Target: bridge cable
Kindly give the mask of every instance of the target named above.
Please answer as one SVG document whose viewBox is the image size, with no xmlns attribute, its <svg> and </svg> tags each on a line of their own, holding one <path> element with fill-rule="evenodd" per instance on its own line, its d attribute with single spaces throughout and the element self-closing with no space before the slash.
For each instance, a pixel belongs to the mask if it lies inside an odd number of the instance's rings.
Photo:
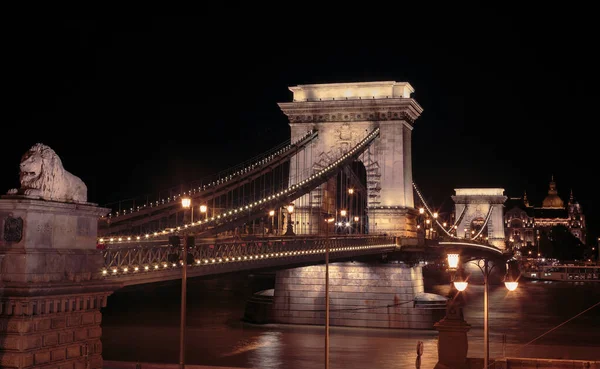
<svg viewBox="0 0 600 369">
<path fill-rule="evenodd" d="M 433 217 L 433 214 L 431 210 L 425 201 L 421 193 L 414 182 L 413 181 L 413 186 L 419 197 L 425 208 L 437 224 L 439 228 L 441 228 L 446 234 L 447 235 L 452 238 L 460 238 L 456 236 L 451 234 L 441 225 L 436 217 Z"/>
</svg>

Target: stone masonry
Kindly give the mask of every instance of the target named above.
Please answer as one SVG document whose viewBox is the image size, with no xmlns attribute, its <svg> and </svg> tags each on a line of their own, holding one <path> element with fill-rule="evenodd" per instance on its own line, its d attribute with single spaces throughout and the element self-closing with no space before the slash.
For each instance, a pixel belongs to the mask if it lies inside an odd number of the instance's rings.
<svg viewBox="0 0 600 369">
<path fill-rule="evenodd" d="M 384 81 L 376 82 L 300 85 L 289 88 L 293 93 L 293 102 L 278 104 L 289 120 L 292 142 L 303 136 L 309 130 L 316 129 L 320 134 L 308 149 L 291 159 L 290 181 L 294 183 L 306 178 L 325 167 L 350 150 L 377 127 L 381 134 L 359 158 L 366 170 L 366 178 L 369 233 L 387 234 L 406 237 L 416 237 L 416 231 L 412 181 L 412 158 L 411 153 L 412 131 L 415 121 L 421 114 L 422 108 L 411 96 L 415 89 L 407 82 Z M 330 200 L 335 198 L 335 178 L 295 201 L 294 222 L 303 226 L 298 228 L 298 234 L 317 234 L 326 215 L 337 212 Z"/>
<path fill-rule="evenodd" d="M 102 369 L 101 316 L 100 309 L 105 306 L 109 295 L 120 286 L 100 280 L 100 272 L 103 261 L 101 252 L 96 250 L 97 218 L 109 211 L 89 203 L 70 203 L 40 200 L 18 195 L 7 195 L 0 199 L 0 368 L 76 369 Z"/>
<path fill-rule="evenodd" d="M 329 264 L 330 325 L 334 326 L 344 326 L 385 328 L 432 329 L 434 321 L 432 310 L 413 308 L 414 295 L 424 292 L 422 271 L 420 266 L 409 267 L 400 263 L 379 264 L 375 265 L 355 262 Z M 275 323 L 321 325 L 325 325 L 325 265 L 318 265 L 278 271 L 276 275 L 273 310 Z"/>
</svg>

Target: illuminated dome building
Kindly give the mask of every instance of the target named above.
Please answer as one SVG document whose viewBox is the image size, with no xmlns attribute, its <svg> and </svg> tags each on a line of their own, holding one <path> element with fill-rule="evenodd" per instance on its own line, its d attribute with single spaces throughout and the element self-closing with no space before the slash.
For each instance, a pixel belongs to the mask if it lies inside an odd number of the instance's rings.
<svg viewBox="0 0 600 369">
<path fill-rule="evenodd" d="M 541 207 L 535 207 L 529 204 L 526 192 L 523 197 L 519 197 L 509 198 L 505 204 L 506 211 L 504 217 L 505 232 L 507 245 L 511 245 L 517 248 L 528 246 L 536 246 L 538 241 L 540 232 L 551 227 L 558 225 L 562 225 L 570 229 L 572 234 L 585 244 L 586 229 L 585 220 L 580 204 L 574 198 L 572 190 L 570 198 L 566 208 L 563 201 L 558 195 L 558 193 L 553 177 L 549 185 L 548 195 L 544 199 Z"/>
</svg>

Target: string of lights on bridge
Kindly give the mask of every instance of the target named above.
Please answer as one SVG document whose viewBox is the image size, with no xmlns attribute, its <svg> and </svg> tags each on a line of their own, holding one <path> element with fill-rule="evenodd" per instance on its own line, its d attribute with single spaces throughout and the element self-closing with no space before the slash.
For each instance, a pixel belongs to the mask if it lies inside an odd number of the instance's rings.
<svg viewBox="0 0 600 369">
<path fill-rule="evenodd" d="M 173 228 L 166 228 L 161 231 L 139 235 L 121 236 L 115 237 L 101 238 L 97 239 L 100 244 L 109 243 L 119 243 L 132 242 L 154 238 L 183 230 L 218 221 L 222 219 L 229 220 L 233 220 L 238 215 L 242 213 L 246 210 L 251 211 L 253 207 L 267 203 L 279 201 L 281 197 L 293 191 L 318 180 L 320 181 L 320 177 L 329 172 L 335 168 L 363 147 L 379 134 L 380 129 L 378 127 L 368 135 L 358 144 L 352 149 L 328 165 L 318 172 L 299 182 L 279 192 L 239 208 L 229 209 L 218 215 L 207 219 L 194 222 Z"/>
<path fill-rule="evenodd" d="M 274 160 L 278 156 L 288 151 L 296 145 L 297 143 L 302 141 L 314 134 L 316 130 L 310 130 L 304 135 L 292 143 L 281 149 L 246 167 L 236 171 L 228 175 L 211 182 L 206 185 L 203 185 L 178 195 L 164 199 L 158 200 L 149 203 L 149 205 L 138 206 L 137 208 L 129 208 L 129 214 L 157 206 L 168 204 L 179 200 L 183 196 L 189 195 L 188 196 L 208 190 L 215 186 L 227 182 L 260 166 L 262 166 Z M 112 212 L 105 216 L 109 218 L 117 217 L 128 214 L 126 209 L 121 212 L 117 211 L 113 214 Z"/>
<path fill-rule="evenodd" d="M 215 257 L 199 259 L 194 260 L 193 266 L 197 266 L 212 265 L 237 262 L 246 262 L 277 258 L 282 258 L 292 256 L 297 256 L 319 254 L 325 254 L 326 248 L 321 249 L 290 251 L 278 252 L 240 256 L 224 257 Z M 178 268 L 183 266 L 183 259 L 177 263 L 162 261 L 140 265 L 128 265 L 120 267 L 106 267 L 102 269 L 102 275 L 107 276 L 124 275 L 133 273 L 165 270 L 169 268 Z M 381 245 L 353 246 L 332 248 L 328 251 L 334 253 L 341 252 L 356 251 L 368 249 L 375 249 L 395 247 L 395 244 L 383 244 Z"/>
</svg>

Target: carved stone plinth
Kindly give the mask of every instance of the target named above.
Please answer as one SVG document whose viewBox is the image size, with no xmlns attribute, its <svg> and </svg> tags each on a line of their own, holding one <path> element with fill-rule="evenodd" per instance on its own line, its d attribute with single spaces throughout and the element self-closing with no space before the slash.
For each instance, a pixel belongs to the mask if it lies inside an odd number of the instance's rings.
<svg viewBox="0 0 600 369">
<path fill-rule="evenodd" d="M 101 319 L 100 309 L 106 305 L 107 297 L 121 285 L 100 280 L 103 261 L 101 251 L 96 249 L 97 218 L 110 210 L 88 203 L 82 204 L 37 200 L 13 195 L 0 198 L 0 368 L 102 368 Z"/>
<path fill-rule="evenodd" d="M 446 317 L 434 324 L 434 328 L 439 331 L 438 346 L 438 362 L 433 369 L 463 369 L 467 368 L 467 361 L 468 343 L 467 334 L 471 326 L 464 320 L 460 303 L 455 302 L 451 302 L 448 306 L 446 313 Z"/>
<path fill-rule="evenodd" d="M 38 285 L 3 287 L 0 302 L 0 368 L 102 368 L 101 315 L 100 309 L 106 306 L 107 298 L 115 287 L 95 281 L 94 286 L 88 285 Z"/>
</svg>

